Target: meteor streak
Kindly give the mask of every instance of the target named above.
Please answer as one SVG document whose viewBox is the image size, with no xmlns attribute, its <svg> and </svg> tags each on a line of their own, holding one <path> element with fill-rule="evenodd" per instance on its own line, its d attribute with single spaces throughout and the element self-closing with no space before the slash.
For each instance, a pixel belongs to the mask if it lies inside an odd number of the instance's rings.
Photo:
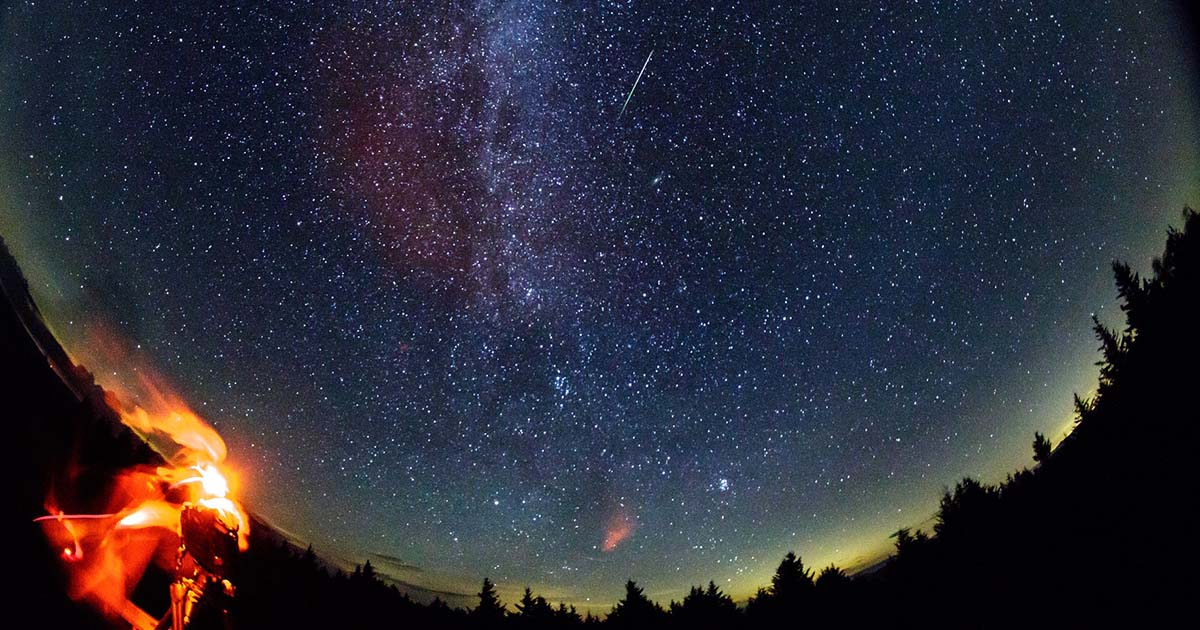
<svg viewBox="0 0 1200 630">
<path fill-rule="evenodd" d="M 617 118 L 619 120 L 626 109 L 652 57 L 654 50 L 652 50 L 647 57 L 630 91 L 629 92 Z"/>
</svg>

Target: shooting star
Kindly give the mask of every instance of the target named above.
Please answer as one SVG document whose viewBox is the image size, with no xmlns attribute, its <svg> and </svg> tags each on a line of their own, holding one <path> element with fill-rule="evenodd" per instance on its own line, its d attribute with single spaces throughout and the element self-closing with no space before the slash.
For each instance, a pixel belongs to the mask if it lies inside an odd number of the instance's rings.
<svg viewBox="0 0 1200 630">
<path fill-rule="evenodd" d="M 626 109 L 652 57 L 654 50 L 652 50 L 646 59 L 620 111 L 617 118 L 619 120 Z"/>
</svg>

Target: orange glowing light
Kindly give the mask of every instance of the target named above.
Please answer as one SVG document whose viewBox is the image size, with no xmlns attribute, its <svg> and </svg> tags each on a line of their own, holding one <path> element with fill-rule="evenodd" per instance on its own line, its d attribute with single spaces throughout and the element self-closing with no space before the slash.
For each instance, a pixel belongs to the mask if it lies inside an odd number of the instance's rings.
<svg viewBox="0 0 1200 630">
<path fill-rule="evenodd" d="M 230 526 L 237 526 L 239 549 L 246 550 L 249 539 L 249 520 L 241 504 L 234 498 L 229 478 L 222 468 L 227 447 L 217 432 L 158 382 L 141 375 L 140 398 L 150 406 L 142 407 L 109 392 L 106 400 L 120 418 L 161 455 L 168 465 L 155 468 L 139 467 L 121 472 L 113 481 L 107 513 L 67 515 L 57 508 L 51 498 L 46 501 L 48 515 L 38 518 L 69 568 L 68 594 L 75 599 L 88 602 L 107 615 L 127 621 L 144 614 L 127 599 L 151 561 L 169 571 L 175 569 L 182 509 L 189 503 L 215 509 Z"/>
<path fill-rule="evenodd" d="M 163 501 L 147 501 L 131 512 L 119 519 L 115 527 L 119 529 L 134 529 L 152 527 L 159 527 L 170 530 L 179 521 L 179 506 Z"/>
<path fill-rule="evenodd" d="M 227 481 L 220 471 L 213 465 L 201 465 L 193 467 L 197 474 L 177 482 L 171 487 L 178 487 L 193 483 L 199 483 L 205 495 L 213 497 L 225 497 L 229 492 L 229 486 Z"/>
</svg>

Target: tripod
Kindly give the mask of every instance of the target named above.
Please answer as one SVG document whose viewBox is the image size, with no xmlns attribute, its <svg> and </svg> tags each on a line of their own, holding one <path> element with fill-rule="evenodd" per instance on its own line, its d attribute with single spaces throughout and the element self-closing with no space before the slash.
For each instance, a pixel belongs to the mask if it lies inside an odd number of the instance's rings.
<svg viewBox="0 0 1200 630">
<path fill-rule="evenodd" d="M 220 627 L 229 627 L 228 604 L 234 594 L 235 589 L 230 579 L 238 552 L 238 527 L 219 510 L 187 502 L 181 512 L 180 544 L 178 552 L 174 581 L 170 585 L 170 606 L 167 612 L 157 623 L 155 630 L 187 630 L 198 619 L 201 609 L 217 621 Z"/>
</svg>

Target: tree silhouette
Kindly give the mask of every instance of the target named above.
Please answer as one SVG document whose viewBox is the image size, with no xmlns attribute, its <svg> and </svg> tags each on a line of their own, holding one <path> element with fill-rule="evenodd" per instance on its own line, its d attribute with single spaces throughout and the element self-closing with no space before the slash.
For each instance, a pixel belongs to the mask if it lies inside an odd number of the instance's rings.
<svg viewBox="0 0 1200 630">
<path fill-rule="evenodd" d="M 494 584 L 485 576 L 481 590 L 478 594 L 479 603 L 471 612 L 472 619 L 485 624 L 502 622 L 506 614 L 505 606 L 500 600 L 496 592 Z"/>
<path fill-rule="evenodd" d="M 366 560 L 362 568 L 362 578 L 369 583 L 377 580 L 376 572 L 370 560 Z"/>
<path fill-rule="evenodd" d="M 801 615 L 805 606 L 809 603 L 814 588 L 812 572 L 805 568 L 801 559 L 794 552 L 790 551 L 784 556 L 772 579 L 770 589 L 761 590 L 747 604 L 747 615 L 758 623 L 777 624 Z"/>
<path fill-rule="evenodd" d="M 693 585 L 681 603 L 671 602 L 670 609 L 671 617 L 677 626 L 691 628 L 715 628 L 728 627 L 739 619 L 737 607 L 731 597 L 721 591 L 711 580 L 706 589 Z"/>
<path fill-rule="evenodd" d="M 844 588 L 849 584 L 850 580 L 849 576 L 841 569 L 833 565 L 829 565 L 820 572 L 815 581 L 814 585 L 817 591 L 822 593 L 826 593 Z"/>
<path fill-rule="evenodd" d="M 606 625 L 621 628 L 643 628 L 652 627 L 665 621 L 665 614 L 662 608 L 645 596 L 642 588 L 637 586 L 636 581 L 630 580 L 625 584 L 625 596 L 614 607 L 606 619 Z"/>
<path fill-rule="evenodd" d="M 804 567 L 802 560 L 793 552 L 789 551 L 782 560 L 771 580 L 771 596 L 785 600 L 797 600 L 811 592 L 813 585 L 812 573 Z"/>
<path fill-rule="evenodd" d="M 759 587 L 754 594 L 747 601 L 745 609 L 745 614 L 757 623 L 762 623 L 774 616 L 774 603 L 772 595 L 769 589 L 765 587 Z"/>
<path fill-rule="evenodd" d="M 1096 363 L 1100 368 L 1099 389 L 1102 391 L 1113 386 L 1124 367 L 1125 359 L 1128 349 L 1128 334 L 1122 335 L 1110 329 L 1101 323 L 1097 316 L 1093 315 L 1093 329 L 1101 344 L 1099 348 L 1102 354 L 1101 360 Z"/>
<path fill-rule="evenodd" d="M 942 497 L 934 529 L 940 537 L 966 530 L 987 518 L 995 507 L 999 496 L 998 489 L 994 486 L 983 484 L 969 476 L 957 483 L 953 491 L 947 490 Z"/>
<path fill-rule="evenodd" d="M 831 564 L 820 571 L 814 583 L 814 603 L 813 618 L 819 625 L 832 625 L 844 623 L 849 612 L 848 608 L 853 594 L 853 583 L 850 577 L 841 569 Z"/>
<path fill-rule="evenodd" d="M 1083 423 L 1091 414 L 1094 409 L 1094 400 L 1082 397 L 1077 392 L 1074 396 L 1073 406 L 1075 413 L 1075 419 L 1076 423 Z"/>
<path fill-rule="evenodd" d="M 929 541 L 929 536 L 919 529 L 914 535 L 909 528 L 903 528 L 892 534 L 896 538 L 895 547 L 898 558 L 908 558 L 919 554 L 926 546 Z"/>
<path fill-rule="evenodd" d="M 1034 461 L 1040 464 L 1045 462 L 1049 459 L 1051 452 L 1051 445 L 1044 435 L 1039 432 L 1035 432 L 1033 444 L 1033 449 L 1034 453 L 1033 457 Z"/>
<path fill-rule="evenodd" d="M 580 625 L 584 622 L 573 605 L 569 606 L 564 603 L 560 602 L 559 607 L 553 610 L 553 618 L 557 627 L 575 627 Z"/>
<path fill-rule="evenodd" d="M 554 619 L 555 611 L 543 596 L 534 596 L 530 588 L 526 587 L 521 599 L 516 605 L 517 612 L 514 616 L 518 618 L 521 623 L 522 627 L 535 628 L 548 627 Z"/>
<path fill-rule="evenodd" d="M 1119 296 L 1122 302 L 1120 307 L 1126 316 L 1126 333 L 1134 334 L 1139 330 L 1144 329 L 1147 322 L 1150 283 L 1143 283 L 1136 272 L 1133 272 L 1127 263 L 1117 261 L 1113 263 L 1113 269 Z"/>
</svg>

